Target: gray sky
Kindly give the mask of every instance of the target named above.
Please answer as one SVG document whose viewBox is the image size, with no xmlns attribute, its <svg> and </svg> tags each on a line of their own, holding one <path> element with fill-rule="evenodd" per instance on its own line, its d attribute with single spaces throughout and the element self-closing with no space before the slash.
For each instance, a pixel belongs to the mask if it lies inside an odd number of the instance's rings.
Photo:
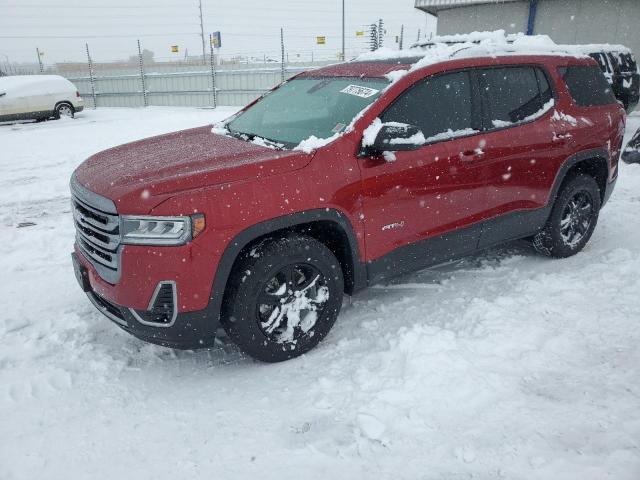
<svg viewBox="0 0 640 480">
<path fill-rule="evenodd" d="M 136 52 L 136 39 L 140 38 L 144 48 L 154 51 L 156 59 L 165 60 L 183 56 L 186 48 L 191 56 L 201 53 L 198 0 L 112 0 L 106 3 L 95 0 L 0 0 L 0 65 L 7 60 L 23 62 L 36 60 L 36 47 L 43 51 L 45 63 L 85 60 L 85 42 L 89 43 L 94 62 L 127 59 Z M 290 55 L 309 56 L 312 50 L 315 58 L 335 58 L 341 47 L 341 0 L 328 0 L 324 2 L 240 0 L 203 0 L 205 34 L 218 30 L 222 32 L 222 56 L 252 52 L 261 59 L 263 55 L 279 58 L 279 28 L 284 27 L 286 47 Z M 435 30 L 435 19 L 413 8 L 414 0 L 346 0 L 346 47 L 348 55 L 365 50 L 365 39 L 356 37 L 356 32 L 382 17 L 387 31 L 385 46 L 392 46 L 404 23 L 405 46 L 416 40 L 419 28 L 423 34 Z M 316 45 L 316 36 L 326 36 L 326 45 Z M 179 54 L 170 53 L 170 45 L 179 45 Z"/>
</svg>

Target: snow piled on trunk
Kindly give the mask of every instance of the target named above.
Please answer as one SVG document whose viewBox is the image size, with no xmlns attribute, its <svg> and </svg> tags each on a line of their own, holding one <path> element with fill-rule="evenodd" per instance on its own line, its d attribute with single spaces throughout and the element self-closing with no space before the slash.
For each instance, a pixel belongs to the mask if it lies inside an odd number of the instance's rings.
<svg viewBox="0 0 640 480">
<path fill-rule="evenodd" d="M 640 301 L 640 165 L 621 165 L 617 190 L 602 213 L 593 238 L 583 253 L 569 259 L 551 260 L 535 255 L 524 243 L 515 243 L 486 253 L 410 275 L 360 293 L 347 303 L 332 332 L 312 353 L 286 363 L 267 365 L 248 360 L 226 341 L 210 351 L 182 352 L 146 344 L 124 333 L 95 310 L 77 286 L 69 260 L 74 234 L 69 208 L 68 175 L 90 153 L 140 137 L 211 123 L 232 112 L 154 108 L 88 110 L 72 121 L 0 127 L 3 160 L 0 164 L 0 250 L 4 314 L 0 319 L 0 479 L 84 479 L 153 478 L 294 479 L 358 478 L 439 479 L 596 479 L 637 480 L 640 474 L 640 348 Z M 629 117 L 628 134 L 640 126 L 640 116 Z"/>
</svg>

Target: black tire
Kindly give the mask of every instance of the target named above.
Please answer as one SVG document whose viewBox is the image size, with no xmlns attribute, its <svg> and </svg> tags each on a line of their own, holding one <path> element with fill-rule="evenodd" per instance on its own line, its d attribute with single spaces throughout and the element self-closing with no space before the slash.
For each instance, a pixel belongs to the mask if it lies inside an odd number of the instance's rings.
<svg viewBox="0 0 640 480">
<path fill-rule="evenodd" d="M 54 115 L 55 119 L 60 119 L 62 116 L 67 117 L 74 118 L 75 114 L 75 109 L 71 104 L 66 102 L 62 102 L 55 106 Z"/>
<path fill-rule="evenodd" d="M 533 246 L 539 253 L 556 258 L 565 258 L 573 255 L 581 251 L 589 240 L 596 226 L 601 205 L 601 200 L 599 188 L 594 178 L 584 174 L 579 174 L 565 181 L 556 199 L 550 216 L 543 230 L 533 237 Z"/>
<path fill-rule="evenodd" d="M 344 289 L 343 273 L 339 261 L 325 245 L 310 237 L 292 234 L 284 237 L 266 240 L 242 253 L 230 276 L 223 306 L 222 323 L 229 337 L 246 353 L 256 359 L 266 362 L 279 362 L 304 354 L 316 346 L 327 334 L 333 326 L 341 308 Z"/>
</svg>

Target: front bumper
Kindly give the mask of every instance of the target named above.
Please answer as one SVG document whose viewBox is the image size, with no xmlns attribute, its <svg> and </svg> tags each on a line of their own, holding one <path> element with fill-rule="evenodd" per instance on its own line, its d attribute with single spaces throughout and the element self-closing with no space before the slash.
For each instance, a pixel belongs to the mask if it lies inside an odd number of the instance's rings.
<svg viewBox="0 0 640 480">
<path fill-rule="evenodd" d="M 112 302 L 99 294 L 92 287 L 87 268 L 81 258 L 81 254 L 72 253 L 74 268 L 79 283 L 91 302 L 100 312 L 125 331 L 144 341 L 172 348 L 183 349 L 192 349 L 207 348 L 214 345 L 217 330 L 219 323 L 217 316 L 210 313 L 208 308 L 199 311 L 176 313 L 175 318 L 170 325 L 151 325 L 145 322 L 129 308 Z"/>
</svg>

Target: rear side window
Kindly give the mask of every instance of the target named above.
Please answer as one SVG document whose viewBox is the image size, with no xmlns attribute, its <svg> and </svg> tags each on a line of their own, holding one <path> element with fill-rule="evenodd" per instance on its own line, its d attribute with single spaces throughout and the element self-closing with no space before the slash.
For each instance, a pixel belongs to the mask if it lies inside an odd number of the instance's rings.
<svg viewBox="0 0 640 480">
<path fill-rule="evenodd" d="M 584 106 L 593 106 L 609 104 L 613 104 L 617 102 L 609 84 L 600 69 L 596 66 L 584 66 L 570 66 L 562 69 L 561 72 L 571 96 L 577 105 Z"/>
<path fill-rule="evenodd" d="M 482 95 L 485 100 L 485 117 L 488 117 L 489 123 L 486 127 L 490 129 L 507 126 L 530 119 L 535 114 L 541 110 L 546 102 L 552 98 L 552 92 L 545 75 L 536 68 L 529 66 L 483 69 L 477 71 Z"/>
<path fill-rule="evenodd" d="M 402 94 L 398 98 L 381 116 L 382 122 L 397 122 L 411 124 L 420 128 L 428 141 L 434 141 L 450 137 L 473 133 L 473 112 L 471 96 L 471 86 L 468 72 L 462 71 L 433 76 L 419 83 Z"/>
</svg>

